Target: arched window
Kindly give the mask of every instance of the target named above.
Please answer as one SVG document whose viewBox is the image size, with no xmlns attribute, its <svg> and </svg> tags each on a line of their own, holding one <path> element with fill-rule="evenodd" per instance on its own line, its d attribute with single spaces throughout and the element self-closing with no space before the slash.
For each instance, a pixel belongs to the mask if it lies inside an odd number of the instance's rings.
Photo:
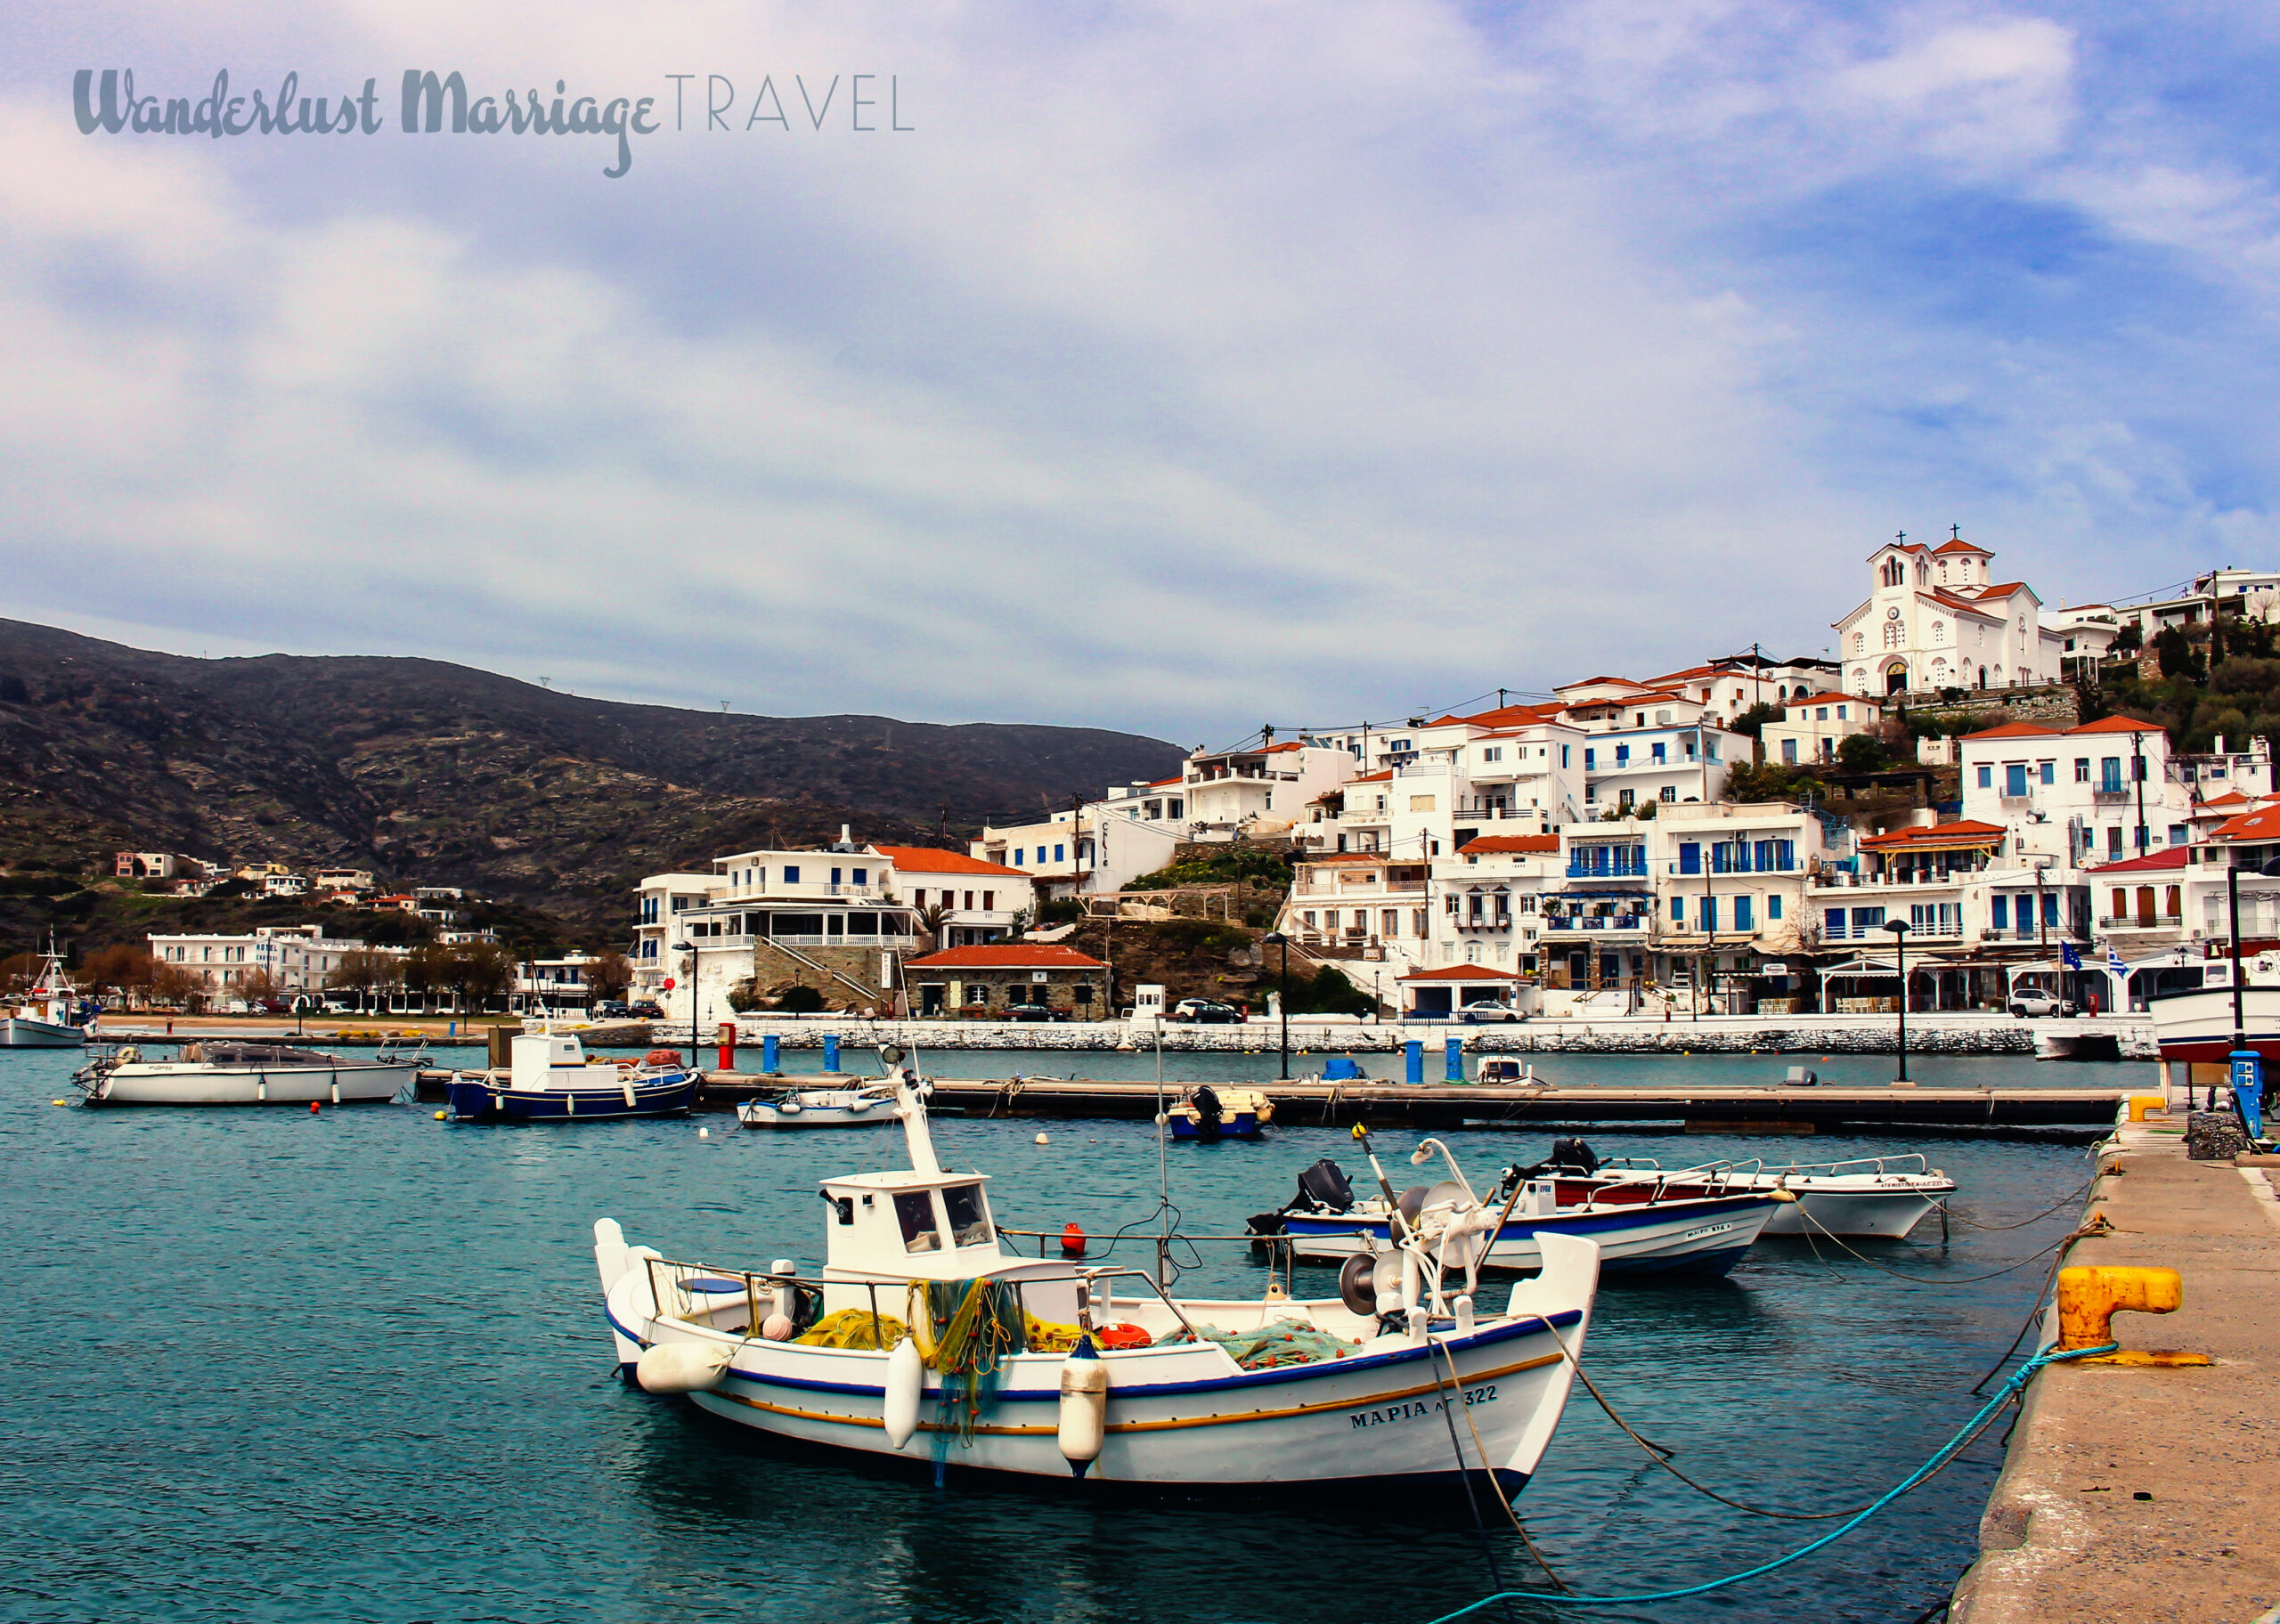
<svg viewBox="0 0 2280 1624">
<path fill-rule="evenodd" d="M 1931 640 L 1935 645 L 1943 645 L 1946 639 L 1947 629 L 1944 621 L 1935 620 L 1931 626 Z"/>
<path fill-rule="evenodd" d="M 1856 630 L 1852 637 L 1852 652 L 1857 655 L 1864 652 L 1865 648 L 1865 633 Z"/>
<path fill-rule="evenodd" d="M 1884 625 L 1884 646 L 1888 648 L 1898 648 L 1903 646 L 1904 631 L 1902 621 L 1889 619 Z"/>
<path fill-rule="evenodd" d="M 1904 578 L 1904 567 L 1899 557 L 1895 556 L 1887 559 L 1881 572 L 1882 583 L 1888 587 L 1900 586 Z"/>
</svg>

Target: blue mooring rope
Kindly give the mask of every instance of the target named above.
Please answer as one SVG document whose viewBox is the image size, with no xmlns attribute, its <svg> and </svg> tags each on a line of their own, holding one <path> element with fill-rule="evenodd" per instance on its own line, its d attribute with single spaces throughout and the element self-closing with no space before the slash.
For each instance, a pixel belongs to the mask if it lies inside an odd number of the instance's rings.
<svg viewBox="0 0 2280 1624">
<path fill-rule="evenodd" d="M 1638 1604 L 1679 1599 L 1716 1590 L 1765 1574 L 1796 1562 L 1844 1536 L 1923 1481 L 1963 1445 L 1973 1431 L 2009 1401 L 2040 1369 L 2050 1364 L 2115 1352 L 2119 1344 L 2062 1352 L 2045 1350 L 2028 1361 L 1917 1471 L 1840 1526 L 1793 1552 L 1740 1572 L 1686 1588 L 1614 1596 L 1514 1590 L 1499 1592 L 1433 1620 L 1430 1624 L 1448 1624 L 1498 1602 L 1513 1599 L 1598 1604 Z"/>
</svg>

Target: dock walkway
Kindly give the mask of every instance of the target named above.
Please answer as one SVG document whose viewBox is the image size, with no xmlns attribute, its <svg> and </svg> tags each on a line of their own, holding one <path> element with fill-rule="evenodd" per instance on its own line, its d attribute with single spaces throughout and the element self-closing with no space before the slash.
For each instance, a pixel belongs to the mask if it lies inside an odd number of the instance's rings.
<svg viewBox="0 0 2280 1624">
<path fill-rule="evenodd" d="M 2252 1620 L 2280 1598 L 2280 1211 L 2266 1168 L 2188 1160 L 2177 1128 L 2135 1126 L 2121 1129 L 2120 1174 L 2098 1181 L 2089 1210 L 2105 1214 L 2115 1232 L 2078 1244 L 2068 1264 L 2167 1266 L 2182 1274 L 2183 1306 L 2171 1315 L 2118 1314 L 2113 1329 L 2123 1346 L 2203 1352 L 2218 1361 L 2210 1368 L 2050 1367 L 2035 1379 L 1981 1527 L 1982 1555 L 1956 1590 L 1950 1624 L 2142 1624 L 2154 1620 Z"/>
</svg>

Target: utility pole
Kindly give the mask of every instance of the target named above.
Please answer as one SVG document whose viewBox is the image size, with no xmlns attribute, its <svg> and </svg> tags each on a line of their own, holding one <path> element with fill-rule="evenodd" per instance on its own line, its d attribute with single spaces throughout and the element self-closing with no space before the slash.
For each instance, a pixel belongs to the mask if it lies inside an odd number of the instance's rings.
<svg viewBox="0 0 2280 1624">
<path fill-rule="evenodd" d="M 2133 773 L 2136 784 L 2137 815 L 2137 828 L 2136 856 L 2145 857 L 2149 851 L 2145 808 L 2145 762 L 2142 748 L 2142 733 L 2132 732 Z"/>
</svg>

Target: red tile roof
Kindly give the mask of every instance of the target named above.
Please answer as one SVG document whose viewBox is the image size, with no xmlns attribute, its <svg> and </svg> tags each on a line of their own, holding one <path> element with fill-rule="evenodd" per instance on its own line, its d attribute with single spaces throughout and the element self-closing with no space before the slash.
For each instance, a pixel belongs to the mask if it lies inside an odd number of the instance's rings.
<svg viewBox="0 0 2280 1624">
<path fill-rule="evenodd" d="M 2236 804 L 2245 807 L 2251 804 L 2251 798 L 2238 791 L 2235 790 L 2205 800 L 2198 810 L 2204 813 L 2218 808 Z"/>
<path fill-rule="evenodd" d="M 870 849 L 889 861 L 899 872 L 915 873 L 949 873 L 1023 879 L 1030 878 L 1024 872 L 948 850 L 874 844 Z"/>
<path fill-rule="evenodd" d="M 2097 734 L 2154 735 L 2162 732 L 2162 724 L 2117 716 L 2106 718 L 2067 730 L 2070 735 Z"/>
<path fill-rule="evenodd" d="M 2024 582 L 2014 581 L 1989 586 L 1982 589 L 1978 596 L 1983 598 L 1992 598 L 2007 597 L 2022 591 L 2032 593 L 2032 589 Z"/>
<path fill-rule="evenodd" d="M 1280 753 L 1304 748 L 1303 742 L 1292 741 L 1266 746 L 1258 753 Z"/>
<path fill-rule="evenodd" d="M 2007 832 L 2003 826 L 1973 820 L 1959 820 L 1930 826 L 1915 826 L 1861 840 L 1859 844 L 1862 849 L 1898 849 L 1922 844 L 1976 844 L 1988 840 L 1999 840 Z"/>
<path fill-rule="evenodd" d="M 2219 825 L 2211 833 L 2211 840 L 2260 841 L 2280 840 L 2280 807 L 2262 809 L 2235 816 Z"/>
<path fill-rule="evenodd" d="M 1435 727 L 1462 724 L 1495 727 L 1521 727 L 1546 719 L 1535 706 L 1511 704 L 1481 712 L 1465 715 L 1449 714 L 1437 719 L 1428 725 Z"/>
<path fill-rule="evenodd" d="M 1859 703 L 1867 708 L 1881 710 L 1880 701 L 1871 696 L 1848 694 L 1832 690 L 1801 695 L 1794 695 L 1783 703 L 1790 706 L 1833 702 Z"/>
<path fill-rule="evenodd" d="M 1384 769 L 1380 771 L 1358 775 L 1348 781 L 1350 784 L 1357 784 L 1390 781 L 1394 775 L 1391 769 Z"/>
<path fill-rule="evenodd" d="M 1000 943 L 953 947 L 905 962 L 905 969 L 1038 970 L 1100 970 L 1108 968 L 1104 963 L 1063 944 Z"/>
<path fill-rule="evenodd" d="M 1959 553 L 1974 554 L 1987 556 L 1993 556 L 1987 550 L 1957 538 L 1934 549 L 1934 556 Z"/>
<path fill-rule="evenodd" d="M 1154 789 L 1182 784 L 1185 780 L 1178 775 L 1160 780 L 1152 781 L 1144 787 Z"/>
<path fill-rule="evenodd" d="M 1552 853 L 1559 850 L 1560 838 L 1556 832 L 1529 835 L 1479 837 L 1458 849 L 1458 855 L 1483 855 Z"/>
<path fill-rule="evenodd" d="M 1397 981 L 1463 982 L 1491 980 L 1524 981 L 1526 978 L 1507 970 L 1484 965 L 1456 965 L 1409 973 L 1398 978 Z"/>
<path fill-rule="evenodd" d="M 2188 849 L 2179 846 L 2163 851 L 2130 858 L 2093 865 L 2088 872 L 2101 874 L 2182 869 L 2187 865 Z"/>
<path fill-rule="evenodd" d="M 2062 736 L 2060 730 L 2031 722 L 2015 721 L 1995 727 L 1964 735 L 1964 742 L 1980 740 Z"/>
</svg>

